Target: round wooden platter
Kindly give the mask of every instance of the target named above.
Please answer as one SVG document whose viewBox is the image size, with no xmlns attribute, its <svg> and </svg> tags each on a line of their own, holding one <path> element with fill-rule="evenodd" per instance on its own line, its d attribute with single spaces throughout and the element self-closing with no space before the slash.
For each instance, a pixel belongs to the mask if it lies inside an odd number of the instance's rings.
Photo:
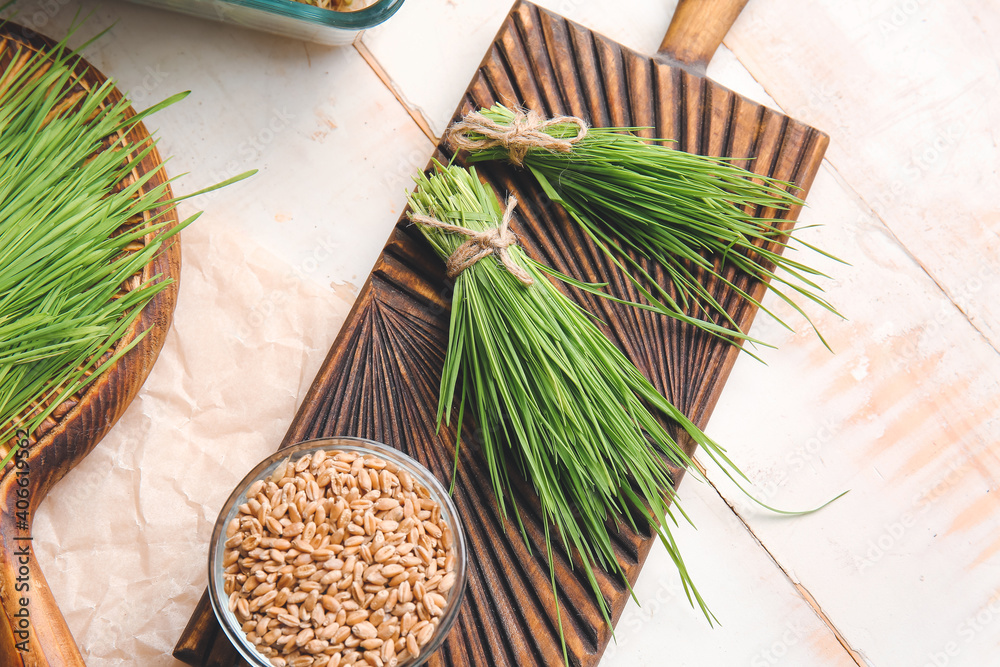
<svg viewBox="0 0 1000 667">
<path fill-rule="evenodd" d="M 52 486 L 85 457 L 120 418 L 150 372 L 165 339 L 176 301 L 180 264 L 180 242 L 175 235 L 143 270 L 121 286 L 125 291 L 153 277 L 174 282 L 154 296 L 117 346 L 121 350 L 144 331 L 149 332 L 109 369 L 64 403 L 29 437 L 23 468 L 8 464 L 0 473 L 0 605 L 4 613 L 0 628 L 0 666 L 23 667 L 50 665 L 84 665 L 83 659 L 47 585 L 31 547 L 31 517 Z M 53 47 L 56 43 L 14 23 L 0 24 L 0 73 L 16 60 Z M 126 180 L 154 172 L 142 189 L 153 189 L 168 180 L 155 147 Z M 107 78 L 80 57 L 74 69 L 82 78 L 76 89 L 86 90 L 103 84 Z M 140 122 L 131 131 L 119 137 L 115 143 L 132 142 L 142 145 L 153 140 Z M 129 227 L 148 223 L 152 216 L 164 213 L 166 205 L 130 222 Z M 28 501 L 28 521 L 17 514 L 17 500 Z M 176 211 L 168 211 L 162 219 L 169 220 L 168 228 L 177 224 Z M 123 97 L 116 88 L 106 102 L 114 105 Z M 154 240 L 151 233 L 135 245 L 140 247 Z M 13 443 L 1 443 L 4 455 Z M 163 201 L 173 198 L 168 186 Z M 126 116 L 135 115 L 130 106 Z"/>
</svg>

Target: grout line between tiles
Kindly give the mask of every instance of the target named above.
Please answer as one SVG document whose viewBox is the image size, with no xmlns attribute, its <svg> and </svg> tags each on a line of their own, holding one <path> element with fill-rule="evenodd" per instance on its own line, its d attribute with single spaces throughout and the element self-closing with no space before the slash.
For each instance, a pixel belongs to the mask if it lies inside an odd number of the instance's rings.
<svg viewBox="0 0 1000 667">
<path fill-rule="evenodd" d="M 754 541 L 758 544 L 760 548 L 781 572 L 784 577 L 795 589 L 798 594 L 809 606 L 822 623 L 830 629 L 839 643 L 858 667 L 871 667 L 871 663 L 858 651 L 852 647 L 820 605 L 816 599 L 806 587 L 795 580 L 755 532 L 749 524 L 726 497 L 715 483 L 706 476 L 704 478 L 727 506 Z M 695 463 L 699 469 L 703 469 L 700 463 L 694 458 Z"/>
<path fill-rule="evenodd" d="M 896 234 L 882 215 L 878 213 L 841 173 L 835 165 L 826 158 L 823 162 L 828 166 L 836 181 L 862 204 L 865 211 L 879 222 L 894 242 L 901 248 L 904 253 L 928 278 L 956 310 L 960 313 L 962 317 L 980 336 L 987 345 L 1000 355 L 1000 351 L 984 330 L 979 327 L 971 318 L 967 312 L 953 298 L 946 287 L 925 264 L 909 248 Z"/>
<path fill-rule="evenodd" d="M 814 611 L 832 630 L 836 638 L 854 661 L 861 667 L 866 667 L 869 663 L 861 654 L 854 649 L 850 645 L 820 606 L 811 593 L 801 584 L 793 581 L 792 583 L 800 595 Z"/>
<path fill-rule="evenodd" d="M 421 130 L 435 147 L 440 139 L 434 135 L 429 123 L 420 110 L 409 103 L 403 95 L 388 73 L 364 43 L 362 39 L 363 33 L 353 43 L 354 47 L 369 66 Z"/>
</svg>

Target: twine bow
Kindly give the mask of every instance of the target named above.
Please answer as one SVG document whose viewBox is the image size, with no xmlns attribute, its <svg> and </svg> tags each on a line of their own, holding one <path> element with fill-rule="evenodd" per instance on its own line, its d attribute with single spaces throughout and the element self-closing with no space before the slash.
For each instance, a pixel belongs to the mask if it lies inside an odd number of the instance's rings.
<svg viewBox="0 0 1000 667">
<path fill-rule="evenodd" d="M 574 144 L 582 140 L 587 135 L 588 125 L 584 120 L 573 116 L 557 116 L 546 120 L 534 111 L 530 110 L 515 109 L 510 125 L 497 123 L 478 111 L 470 112 L 460 121 L 453 124 L 449 129 L 449 134 L 456 148 L 475 151 L 498 147 L 505 149 L 512 163 L 520 167 L 530 148 L 538 148 L 565 153 L 571 152 Z M 576 136 L 565 138 L 557 138 L 546 132 L 546 128 L 563 123 L 575 124 L 579 128 Z M 471 138 L 470 134 L 478 135 L 482 138 Z"/>
<path fill-rule="evenodd" d="M 507 248 L 517 243 L 517 236 L 509 229 L 514 208 L 518 202 L 512 195 L 508 200 L 499 226 L 485 231 L 478 231 L 440 221 L 430 216 L 410 214 L 410 220 L 416 223 L 467 237 L 466 241 L 456 248 L 446 262 L 447 276 L 453 279 L 480 260 L 495 254 L 506 270 L 526 286 L 533 284 L 534 280 L 524 269 L 514 261 Z"/>
</svg>

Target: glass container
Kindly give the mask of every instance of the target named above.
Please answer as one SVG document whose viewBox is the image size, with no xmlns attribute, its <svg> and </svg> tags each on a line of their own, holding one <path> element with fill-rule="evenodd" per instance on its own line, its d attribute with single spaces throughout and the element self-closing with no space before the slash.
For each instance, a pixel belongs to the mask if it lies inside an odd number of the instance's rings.
<svg viewBox="0 0 1000 667">
<path fill-rule="evenodd" d="M 466 586 L 468 553 L 463 529 L 456 509 L 448 493 L 434 475 L 417 461 L 396 449 L 374 441 L 347 437 L 334 437 L 307 441 L 282 449 L 265 459 L 246 475 L 226 501 L 215 524 L 210 544 L 209 559 L 209 595 L 213 610 L 223 630 L 242 657 L 255 667 L 272 667 L 270 661 L 249 642 L 236 615 L 230 611 L 225 588 L 223 559 L 225 554 L 226 528 L 238 514 L 240 505 L 246 502 L 247 489 L 258 480 L 265 479 L 287 458 L 294 462 L 304 455 L 325 449 L 327 453 L 339 451 L 370 455 L 394 464 L 409 473 L 415 482 L 427 489 L 431 498 L 439 505 L 442 519 L 451 530 L 455 555 L 455 582 L 447 594 L 447 605 L 432 638 L 423 646 L 417 658 L 399 662 L 396 667 L 416 667 L 422 664 L 443 642 L 457 617 Z"/>
<path fill-rule="evenodd" d="M 161 8 L 326 45 L 338 45 L 351 43 L 359 32 L 382 23 L 398 11 L 404 0 L 377 0 L 367 7 L 353 11 L 340 11 L 325 9 L 291 0 L 131 0 L 136 3 Z"/>
</svg>

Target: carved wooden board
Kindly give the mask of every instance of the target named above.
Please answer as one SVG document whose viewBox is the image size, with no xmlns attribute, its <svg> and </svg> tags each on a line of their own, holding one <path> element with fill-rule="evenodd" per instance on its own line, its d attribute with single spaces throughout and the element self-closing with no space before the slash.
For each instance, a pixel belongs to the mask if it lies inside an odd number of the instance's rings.
<svg viewBox="0 0 1000 667">
<path fill-rule="evenodd" d="M 807 192 L 829 141 L 824 134 L 736 94 L 685 68 L 637 53 L 523 0 L 514 6 L 461 101 L 455 116 L 496 101 L 518 103 L 546 114 L 575 114 L 598 126 L 644 126 L 646 135 L 674 138 L 684 151 L 752 159 L 742 163 L 756 172 L 792 181 Z M 393 445 L 418 458 L 443 480 L 451 479 L 454 430 L 437 431 L 434 419 L 448 327 L 449 290 L 442 264 L 403 218 L 393 232 L 282 444 L 328 435 L 366 436 Z M 455 496 L 471 545 L 470 581 L 462 613 L 447 642 L 428 662 L 432 665 L 559 665 L 562 659 L 555 605 L 550 585 L 537 506 L 524 484 L 518 499 L 532 544 L 529 552 L 515 526 L 505 525 L 498 515 L 486 470 L 466 424 Z M 612 304 L 570 289 L 571 295 L 603 320 L 607 333 L 667 397 L 703 427 L 707 422 L 739 350 L 657 315 Z M 557 207 L 549 202 L 527 174 L 503 165 L 480 165 L 480 172 L 500 194 L 513 193 L 520 203 L 513 224 L 530 255 L 576 278 L 610 283 L 615 294 L 638 300 L 636 292 Z M 556 564 L 562 615 L 572 665 L 596 665 L 611 636 L 585 581 L 562 550 Z M 191 664 L 229 667 L 241 663 L 222 634 L 204 597 L 175 649 L 175 656 Z M 631 582 L 636 580 L 653 538 L 622 529 L 616 540 L 617 555 Z M 717 280 L 710 287 L 746 331 L 756 313 Z M 624 585 L 607 575 L 598 578 L 617 620 L 628 597 Z M 730 272 L 731 279 L 759 295 L 764 288 Z M 437 157 L 448 159 L 452 151 L 443 143 Z M 784 213 L 790 224 L 798 210 Z"/>
<path fill-rule="evenodd" d="M 180 270 L 180 241 L 175 236 L 140 274 L 129 279 L 122 290 L 160 275 L 163 279 L 174 278 L 174 283 L 154 296 L 118 344 L 118 349 L 131 343 L 143 330 L 149 332 L 108 370 L 63 404 L 28 438 L 27 458 L 30 499 L 30 517 L 52 486 L 87 455 L 119 419 L 146 379 L 159 353 L 172 320 Z M 0 598 L 4 615 L 0 628 L 0 665 L 7 667 L 84 664 L 70 632 L 50 592 L 33 553 L 28 557 L 29 589 L 17 588 L 19 567 L 25 564 L 13 555 L 30 543 L 30 528 L 18 523 L 15 514 L 18 486 L 13 464 L 0 471 Z M 11 22 L 0 26 L 0 70 L 5 70 L 19 51 L 23 54 L 51 48 L 55 42 Z M 131 175 L 133 179 L 154 171 L 142 191 L 158 187 L 167 180 L 159 154 L 154 148 Z M 15 648 L 25 637 L 12 634 L 18 623 L 12 616 L 22 611 L 21 599 L 30 600 L 27 608 L 31 621 L 26 653 Z M 103 84 L 107 78 L 81 58 L 74 69 L 78 75 L 86 72 L 79 86 L 90 88 Z M 177 213 L 159 208 L 129 222 L 142 225 L 156 215 L 170 226 L 177 224 Z M 151 138 L 141 122 L 121 139 L 141 145 Z M 123 98 L 116 89 L 107 97 L 107 104 L 115 104 Z M 137 241 L 142 245 L 152 241 L 152 234 Z M 168 185 L 163 200 L 174 198 Z M 5 454 L 13 442 L 1 444 Z M 125 116 L 135 115 L 130 106 Z"/>
</svg>

